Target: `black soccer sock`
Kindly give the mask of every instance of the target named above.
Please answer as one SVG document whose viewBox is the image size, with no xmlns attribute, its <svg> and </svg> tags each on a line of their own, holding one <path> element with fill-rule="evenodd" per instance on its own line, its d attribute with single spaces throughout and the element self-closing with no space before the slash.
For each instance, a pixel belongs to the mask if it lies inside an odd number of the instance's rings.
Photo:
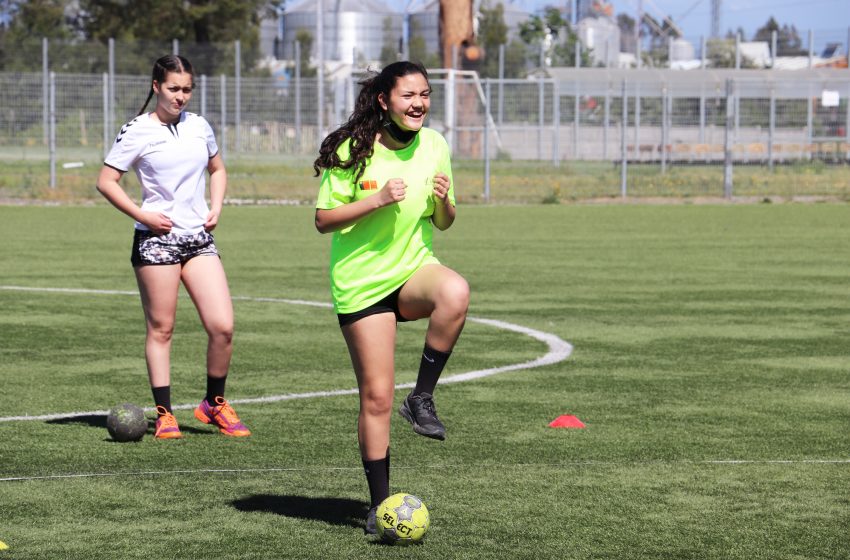
<svg viewBox="0 0 850 560">
<path fill-rule="evenodd" d="M 156 406 L 161 406 L 166 409 L 169 413 L 172 412 L 170 396 L 170 384 L 169 386 L 157 387 L 152 387 L 152 391 L 154 400 Z"/>
<path fill-rule="evenodd" d="M 220 397 L 224 398 L 224 393 L 227 376 L 217 378 L 208 375 L 207 380 L 206 401 L 212 406 L 216 406 L 216 397 Z"/>
<path fill-rule="evenodd" d="M 378 505 L 389 496 L 389 451 L 384 459 L 369 461 L 364 459 L 362 461 L 369 488 L 370 496 L 370 508 Z"/>
<path fill-rule="evenodd" d="M 419 395 L 425 393 L 433 394 L 441 374 L 452 352 L 443 352 L 433 349 L 426 343 L 424 347 L 417 379 L 415 387 L 412 392 L 413 395 Z"/>
</svg>

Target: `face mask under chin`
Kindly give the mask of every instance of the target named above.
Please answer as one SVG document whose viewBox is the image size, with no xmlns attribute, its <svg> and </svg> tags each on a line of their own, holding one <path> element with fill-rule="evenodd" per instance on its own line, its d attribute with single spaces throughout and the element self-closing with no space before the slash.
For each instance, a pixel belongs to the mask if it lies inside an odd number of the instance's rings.
<svg viewBox="0 0 850 560">
<path fill-rule="evenodd" d="M 419 131 L 415 131 L 405 130 L 399 127 L 387 114 L 383 123 L 383 127 L 393 139 L 405 145 L 409 144 L 415 137 Z"/>
</svg>

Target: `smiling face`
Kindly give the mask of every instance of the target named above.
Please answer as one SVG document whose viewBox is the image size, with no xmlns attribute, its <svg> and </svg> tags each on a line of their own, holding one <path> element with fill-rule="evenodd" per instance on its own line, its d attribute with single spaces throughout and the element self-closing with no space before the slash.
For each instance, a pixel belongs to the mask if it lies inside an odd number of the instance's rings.
<svg viewBox="0 0 850 560">
<path fill-rule="evenodd" d="M 191 98 L 193 87 L 193 75 L 187 72 L 168 72 L 161 83 L 154 80 L 152 85 L 157 97 L 157 106 L 155 111 L 161 122 L 173 122 L 179 119 L 180 115 Z"/>
<path fill-rule="evenodd" d="M 431 88 L 425 76 L 419 73 L 413 73 L 397 78 L 394 88 L 390 92 L 388 101 L 383 93 L 379 94 L 378 100 L 382 108 L 387 111 L 391 119 L 402 129 L 412 131 L 419 131 L 424 124 L 425 118 L 430 108 L 430 100 Z"/>
</svg>

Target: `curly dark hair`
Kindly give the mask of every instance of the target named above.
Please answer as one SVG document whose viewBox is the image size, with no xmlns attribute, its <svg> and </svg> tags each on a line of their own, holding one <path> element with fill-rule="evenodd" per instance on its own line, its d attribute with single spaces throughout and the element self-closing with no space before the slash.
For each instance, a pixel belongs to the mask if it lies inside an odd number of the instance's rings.
<svg viewBox="0 0 850 560">
<path fill-rule="evenodd" d="M 399 61 L 386 66 L 379 73 L 375 73 L 358 83 L 361 87 L 354 109 L 347 122 L 331 133 L 322 141 L 318 156 L 313 165 L 315 176 L 319 175 L 322 169 L 355 169 L 355 182 L 361 178 L 365 170 L 366 162 L 373 154 L 375 138 L 384 121 L 385 113 L 378 100 L 378 96 L 382 93 L 388 99 L 391 91 L 395 86 L 397 79 L 412 74 L 421 74 L 428 80 L 427 69 L 420 63 L 408 61 Z M 337 153 L 339 146 L 350 137 L 350 158 L 342 162 Z"/>
</svg>

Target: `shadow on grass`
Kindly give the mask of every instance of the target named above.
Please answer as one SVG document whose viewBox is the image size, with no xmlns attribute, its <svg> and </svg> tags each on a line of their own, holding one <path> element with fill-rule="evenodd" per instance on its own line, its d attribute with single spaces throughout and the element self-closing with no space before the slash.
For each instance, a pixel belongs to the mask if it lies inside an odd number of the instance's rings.
<svg viewBox="0 0 850 560">
<path fill-rule="evenodd" d="M 232 501 L 232 505 L 238 510 L 245 512 L 266 512 L 288 517 L 321 521 L 333 525 L 354 527 L 362 529 L 369 505 L 363 501 L 339 498 L 312 498 L 301 496 L 260 494 Z"/>
<path fill-rule="evenodd" d="M 101 415 L 93 414 L 91 415 L 84 415 L 65 418 L 54 419 L 45 421 L 46 424 L 55 425 L 80 425 L 107 430 L 107 415 Z M 180 424 L 180 431 L 184 433 L 203 434 L 217 434 L 218 430 L 213 428 L 204 429 Z M 153 435 L 155 428 L 154 421 L 148 418 L 148 426 L 147 435 Z M 110 437 L 107 441 L 113 441 Z"/>
</svg>

